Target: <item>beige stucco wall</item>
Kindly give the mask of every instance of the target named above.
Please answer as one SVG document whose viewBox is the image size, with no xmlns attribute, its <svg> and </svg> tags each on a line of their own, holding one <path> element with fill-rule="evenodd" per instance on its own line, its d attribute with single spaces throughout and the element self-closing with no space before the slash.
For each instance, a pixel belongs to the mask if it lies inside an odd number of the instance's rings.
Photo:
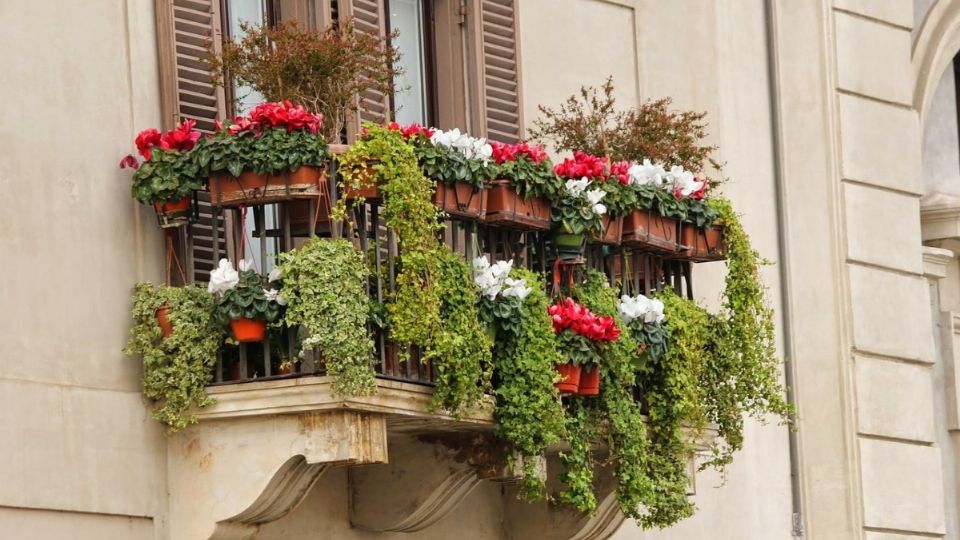
<svg viewBox="0 0 960 540">
<path fill-rule="evenodd" d="M 129 172 L 117 169 L 119 158 L 132 150 L 132 140 L 139 128 L 159 123 L 159 107 L 152 1 L 96 0 L 81 2 L 0 2 L 0 50 L 0 103 L 0 192 L 5 203 L 0 215 L 0 451 L 0 538 L 161 538 L 165 483 L 162 432 L 148 416 L 139 391 L 139 364 L 121 354 L 129 319 L 129 291 L 136 280 L 160 277 L 161 253 L 151 214 L 138 208 L 129 195 Z"/>
</svg>

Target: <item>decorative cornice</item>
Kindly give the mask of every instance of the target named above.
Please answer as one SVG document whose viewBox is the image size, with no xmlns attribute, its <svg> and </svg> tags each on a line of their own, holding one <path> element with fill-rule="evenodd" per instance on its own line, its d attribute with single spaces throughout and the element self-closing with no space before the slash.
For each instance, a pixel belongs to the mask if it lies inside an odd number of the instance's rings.
<svg viewBox="0 0 960 540">
<path fill-rule="evenodd" d="M 923 197 L 921 201 L 921 215 L 922 241 L 928 241 L 954 239 L 960 239 L 960 197 L 941 193 L 935 193 Z"/>
<path fill-rule="evenodd" d="M 947 276 L 947 265 L 954 259 L 955 255 L 953 251 L 947 249 L 928 246 L 922 246 L 922 252 L 924 275 L 929 278 L 939 279 Z"/>
</svg>

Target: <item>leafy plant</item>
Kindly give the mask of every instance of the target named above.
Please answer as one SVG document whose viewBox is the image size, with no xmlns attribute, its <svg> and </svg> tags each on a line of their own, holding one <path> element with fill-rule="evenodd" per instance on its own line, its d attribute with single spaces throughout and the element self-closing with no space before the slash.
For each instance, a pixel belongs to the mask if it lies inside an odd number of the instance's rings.
<svg viewBox="0 0 960 540">
<path fill-rule="evenodd" d="M 536 457 L 543 456 L 548 446 L 557 443 L 564 432 L 563 411 L 554 383 L 556 376 L 554 365 L 563 361 L 547 310 L 549 303 L 542 278 L 526 269 L 512 269 L 511 278 L 525 281 L 531 290 L 524 300 L 514 296 L 500 296 L 494 299 L 484 296 L 480 310 L 482 318 L 487 321 L 494 335 L 494 367 L 499 383 L 495 391 L 497 397 L 496 416 L 498 434 L 510 442 L 523 456 L 523 493 L 528 500 L 538 500 L 544 497 L 545 484 L 535 469 Z"/>
<path fill-rule="evenodd" d="M 368 395 L 374 393 L 376 389 L 373 367 L 374 359 L 374 344 L 366 326 L 368 315 L 371 310 L 365 284 L 370 272 L 361 254 L 356 251 L 350 242 L 344 239 L 332 240 L 313 238 L 299 249 L 281 254 L 281 270 L 284 284 L 283 293 L 287 303 L 285 322 L 290 327 L 304 325 L 307 335 L 303 342 L 303 350 L 318 347 L 325 358 L 327 371 L 334 378 L 333 390 L 342 395 Z"/>
<path fill-rule="evenodd" d="M 596 426 L 597 418 L 581 400 L 570 400 L 566 405 L 566 432 L 570 448 L 570 452 L 560 452 L 559 457 L 565 468 L 559 477 L 566 486 L 558 495 L 558 500 L 584 513 L 593 513 L 597 507 L 597 501 L 593 486 L 594 474 L 594 461 L 591 448 L 598 437 Z"/>
<path fill-rule="evenodd" d="M 295 171 L 302 166 L 323 167 L 328 159 L 328 145 L 317 133 L 322 123 L 320 117 L 287 102 L 283 103 L 264 103 L 253 109 L 247 117 L 237 117 L 234 123 L 207 138 L 201 139 L 191 153 L 199 169 L 206 175 L 213 173 L 226 172 L 235 177 L 246 171 L 262 174 L 276 174 Z"/>
<path fill-rule="evenodd" d="M 434 143 L 424 138 L 416 138 L 413 143 L 420 165 L 425 176 L 435 182 L 443 182 L 449 184 L 460 182 L 466 183 L 481 189 L 485 184 L 496 176 L 497 170 L 492 164 L 485 160 L 476 158 L 470 158 L 454 148 Z"/>
<path fill-rule="evenodd" d="M 266 295 L 262 278 L 256 271 L 250 269 L 239 272 L 239 282 L 233 287 L 223 292 L 217 301 L 216 312 L 221 323 L 226 323 L 235 319 L 245 318 L 255 320 L 264 320 L 269 323 L 277 321 L 281 314 L 282 307 L 275 300 L 271 301 Z"/>
<path fill-rule="evenodd" d="M 717 423 L 719 439 L 723 444 L 714 447 L 714 458 L 707 465 L 722 467 L 732 462 L 732 454 L 743 447 L 743 414 L 762 420 L 769 414 L 789 422 L 794 410 L 785 400 L 783 387 L 780 381 L 779 361 L 775 353 L 773 313 L 765 298 L 766 288 L 760 277 L 760 266 L 766 263 L 753 248 L 730 202 L 724 199 L 716 199 L 710 202 L 716 211 L 728 249 L 727 256 L 728 271 L 725 284 L 723 310 L 724 323 L 719 330 L 712 360 L 707 366 L 702 381 L 704 387 L 711 390 L 706 394 L 710 421 Z"/>
<path fill-rule="evenodd" d="M 153 418 L 167 425 L 169 434 L 178 431 L 197 421 L 195 415 L 188 413 L 192 407 L 206 407 L 214 402 L 206 393 L 205 384 L 209 382 L 223 336 L 223 327 L 213 319 L 214 298 L 200 287 L 161 287 L 148 283 L 138 283 L 134 289 L 132 314 L 133 322 L 124 352 L 129 355 L 141 355 L 144 366 L 142 384 L 144 395 L 157 402 L 152 411 Z M 169 307 L 169 317 L 173 330 L 169 337 L 164 339 L 156 317 L 157 310 L 164 305 Z"/>
<path fill-rule="evenodd" d="M 359 103 L 356 97 L 370 91 L 388 95 L 392 94 L 394 78 L 400 72 L 395 66 L 400 55 L 390 43 L 397 35 L 381 36 L 356 30 L 352 21 L 345 20 L 318 33 L 289 22 L 276 27 L 241 25 L 243 37 L 236 41 L 225 40 L 221 52 L 211 51 L 211 72 L 215 74 L 229 73 L 236 82 L 262 94 L 269 101 L 292 100 L 322 114 L 324 119 L 323 134 L 328 141 L 339 142 L 348 118 L 357 112 Z M 219 76 L 214 82 L 222 86 L 229 85 Z"/>
<path fill-rule="evenodd" d="M 542 146 L 525 143 L 513 144 L 505 144 L 492 141 L 492 156 L 498 167 L 497 178 L 508 180 L 521 198 L 540 197 L 550 199 L 556 196 L 562 187 L 562 181 L 554 171 L 553 166 Z"/>
<path fill-rule="evenodd" d="M 721 166 L 710 157 L 716 147 L 705 145 L 701 142 L 706 135 L 705 113 L 670 111 L 671 100 L 667 98 L 647 102 L 633 109 L 617 110 L 612 76 L 599 88 L 583 86 L 578 94 L 572 95 L 556 109 L 538 106 L 543 118 L 535 121 L 531 136 L 540 141 L 553 140 L 558 151 L 580 150 L 599 156 L 606 156 L 615 161 L 637 161 L 644 158 L 657 162 L 681 165 L 688 170 L 700 173 L 708 163 L 718 170 Z"/>
<path fill-rule="evenodd" d="M 143 160 L 141 164 L 135 156 L 129 154 L 120 163 L 121 168 L 129 167 L 135 169 L 131 191 L 134 198 L 144 203 L 177 201 L 192 194 L 194 190 L 204 189 L 206 177 L 192 158 L 190 151 L 201 136 L 194 128 L 195 120 L 185 120 L 175 129 L 162 134 L 158 130 L 150 128 L 141 131 L 134 141 Z"/>
<path fill-rule="evenodd" d="M 597 235 L 602 232 L 602 217 L 607 211 L 606 207 L 598 202 L 607 194 L 598 188 L 586 189 L 588 180 L 582 180 L 568 180 L 563 188 L 551 202 L 551 218 L 556 228 L 567 234 L 590 234 Z"/>
</svg>

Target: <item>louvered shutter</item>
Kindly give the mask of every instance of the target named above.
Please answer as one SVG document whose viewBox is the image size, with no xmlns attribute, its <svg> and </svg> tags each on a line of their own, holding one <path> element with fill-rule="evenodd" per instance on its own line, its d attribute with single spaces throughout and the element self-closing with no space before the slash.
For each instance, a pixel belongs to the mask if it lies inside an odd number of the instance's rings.
<svg viewBox="0 0 960 540">
<path fill-rule="evenodd" d="M 206 62 L 208 45 L 219 48 L 221 32 L 220 0 L 158 0 L 156 13 L 160 56 L 161 93 L 164 127 L 170 129 L 182 119 L 196 119 L 198 129 L 208 133 L 214 131 L 214 121 L 225 117 L 225 101 L 223 89 L 214 85 L 212 74 Z M 215 220 L 208 193 L 199 193 L 199 221 L 191 226 L 191 235 L 180 239 L 180 251 L 188 272 L 192 269 L 194 281 L 205 282 L 214 266 L 216 255 L 225 256 L 227 252 L 225 225 L 221 216 Z M 215 222 L 219 240 L 215 249 L 213 239 Z"/>
<path fill-rule="evenodd" d="M 387 36 L 387 19 L 383 0 L 340 0 L 338 14 L 341 18 L 352 18 L 357 31 L 380 36 Z M 357 133 L 362 122 L 368 121 L 380 124 L 385 123 L 390 116 L 391 109 L 390 96 L 381 92 L 373 90 L 367 90 L 359 99 L 359 118 L 354 118 L 348 130 L 350 135 Z"/>
<path fill-rule="evenodd" d="M 519 45 L 516 0 L 472 0 L 470 12 L 471 19 L 472 69 L 471 76 L 475 93 L 472 110 L 474 118 L 472 130 L 492 139 L 504 142 L 515 142 L 522 138 L 521 78 L 519 56 Z"/>
</svg>

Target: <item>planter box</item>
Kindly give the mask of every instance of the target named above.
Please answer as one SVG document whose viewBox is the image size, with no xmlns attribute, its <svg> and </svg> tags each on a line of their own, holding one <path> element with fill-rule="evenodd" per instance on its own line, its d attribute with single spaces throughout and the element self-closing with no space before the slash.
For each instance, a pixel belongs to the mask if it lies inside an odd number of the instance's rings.
<svg viewBox="0 0 960 540">
<path fill-rule="evenodd" d="M 183 226 L 189 224 L 192 216 L 193 207 L 191 197 L 184 197 L 177 201 L 155 202 L 153 204 L 157 217 L 158 223 L 161 228 L 170 228 Z"/>
<path fill-rule="evenodd" d="M 251 172 L 244 172 L 238 177 L 220 173 L 212 175 L 209 180 L 209 189 L 211 196 L 211 204 L 222 207 L 229 207 L 256 204 L 263 204 L 296 199 L 319 198 L 327 198 L 327 178 L 325 169 L 316 167 L 303 166 L 292 172 L 273 175 L 261 175 Z"/>
<path fill-rule="evenodd" d="M 684 223 L 682 226 L 680 242 L 681 246 L 680 257 L 695 262 L 703 262 L 725 260 L 727 247 L 721 231 L 716 227 L 704 228 L 699 228 L 693 225 Z"/>
<path fill-rule="evenodd" d="M 680 224 L 676 219 L 665 217 L 650 210 L 636 210 L 624 218 L 623 222 L 622 243 L 629 247 L 666 254 L 674 254 L 680 251 L 678 240 Z"/>
<path fill-rule="evenodd" d="M 581 373 L 581 366 L 569 362 L 562 364 L 555 364 L 555 368 L 561 377 L 561 380 L 555 383 L 555 387 L 562 393 L 569 393 L 576 394 L 579 388 Z"/>
<path fill-rule="evenodd" d="M 483 220 L 487 199 L 487 190 L 462 182 L 448 183 L 440 181 L 436 183 L 432 201 L 437 207 L 452 217 L 473 220 Z"/>
<path fill-rule="evenodd" d="M 623 228 L 623 218 L 613 218 L 608 215 L 604 215 L 602 221 L 602 230 L 601 235 L 592 237 L 589 241 L 593 244 L 620 245 Z"/>
<path fill-rule="evenodd" d="M 521 198 L 507 180 L 495 180 L 489 187 L 487 196 L 485 222 L 490 225 L 521 230 L 545 231 L 550 229 L 551 224 L 550 215 L 550 206 L 547 200 L 537 197 L 533 197 L 525 199 Z"/>
<path fill-rule="evenodd" d="M 553 245 L 557 258 L 563 261 L 574 263 L 583 262 L 583 256 L 586 245 L 584 234 L 568 234 L 554 231 L 553 240 Z"/>
</svg>

